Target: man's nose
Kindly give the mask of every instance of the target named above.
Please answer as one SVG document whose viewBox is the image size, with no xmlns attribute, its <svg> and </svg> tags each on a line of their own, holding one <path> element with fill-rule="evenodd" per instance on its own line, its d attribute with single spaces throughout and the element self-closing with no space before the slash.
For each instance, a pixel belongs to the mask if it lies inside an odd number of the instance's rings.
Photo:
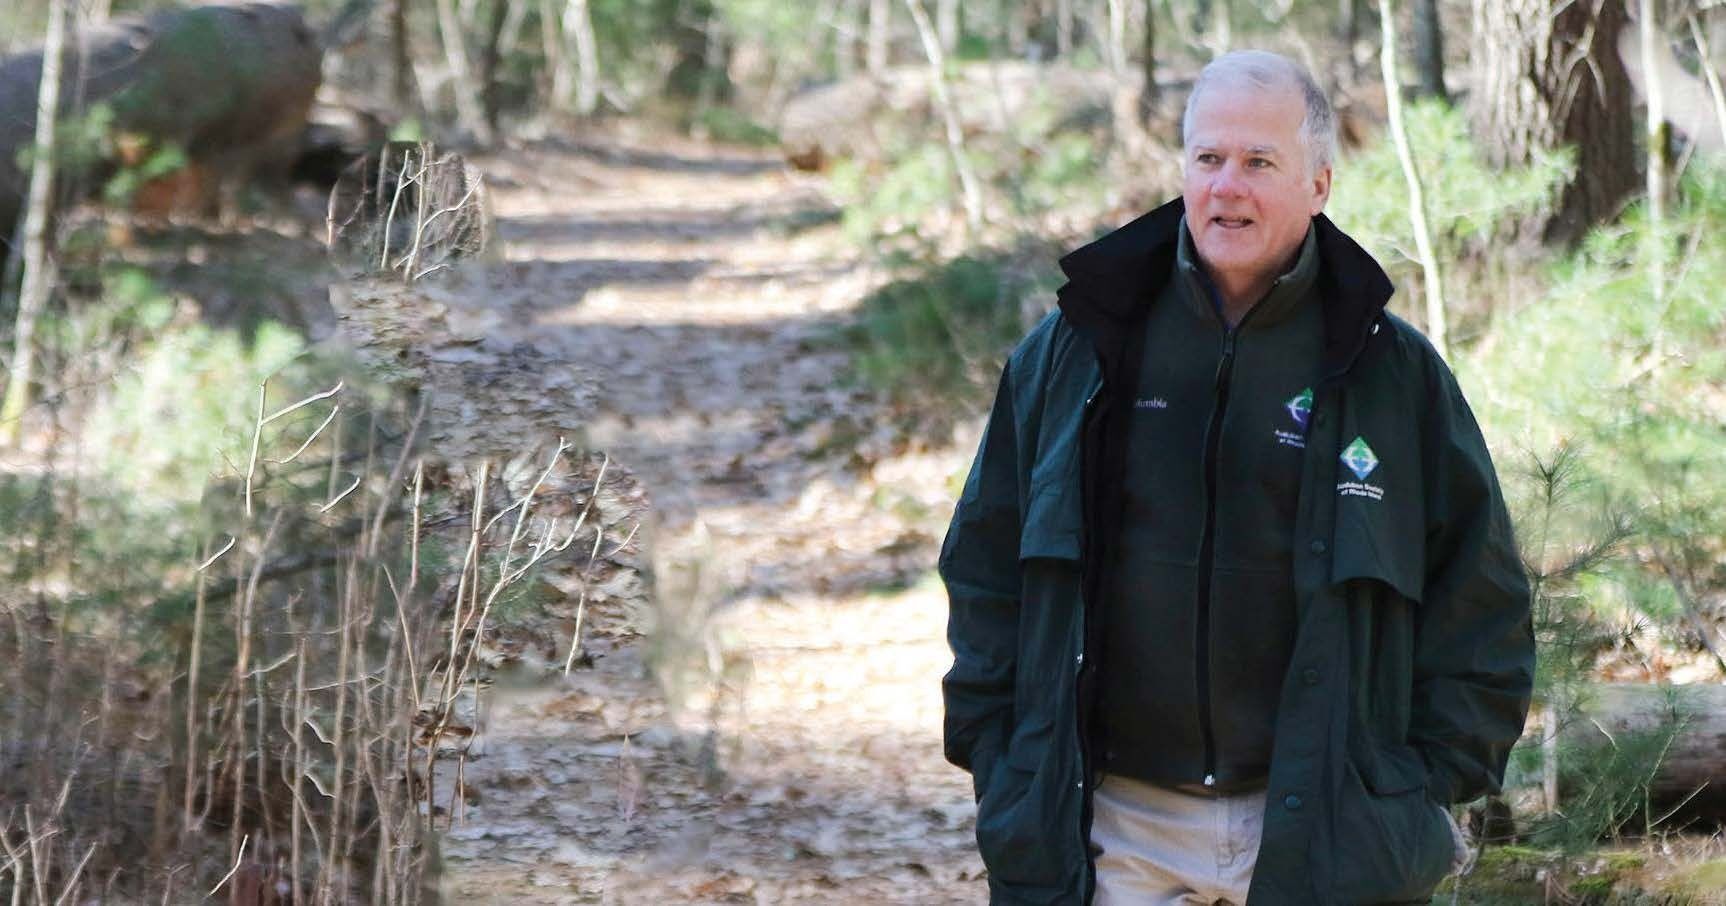
<svg viewBox="0 0 1726 906">
<path fill-rule="evenodd" d="M 1213 195 L 1227 198 L 1238 197 L 1245 193 L 1245 187 L 1240 168 L 1231 162 L 1226 164 L 1217 171 L 1212 183 L 1211 190 Z"/>
</svg>

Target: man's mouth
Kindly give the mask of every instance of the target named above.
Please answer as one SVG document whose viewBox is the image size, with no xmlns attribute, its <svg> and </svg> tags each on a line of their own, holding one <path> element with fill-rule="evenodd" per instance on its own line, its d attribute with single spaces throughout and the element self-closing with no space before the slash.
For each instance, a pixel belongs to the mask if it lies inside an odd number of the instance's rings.
<svg viewBox="0 0 1726 906">
<path fill-rule="evenodd" d="M 1211 222 L 1216 225 L 1225 229 L 1243 229 L 1252 225 L 1254 221 L 1248 218 L 1237 218 L 1213 217 Z"/>
</svg>

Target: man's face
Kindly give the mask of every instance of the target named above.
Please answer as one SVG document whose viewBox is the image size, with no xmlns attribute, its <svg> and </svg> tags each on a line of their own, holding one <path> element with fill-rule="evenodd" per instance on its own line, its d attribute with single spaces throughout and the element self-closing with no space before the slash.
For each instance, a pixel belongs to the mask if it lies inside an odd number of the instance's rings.
<svg viewBox="0 0 1726 906">
<path fill-rule="evenodd" d="M 1305 109 L 1299 92 L 1291 87 L 1268 89 L 1226 83 L 1207 87 L 1194 105 L 1185 151 L 1184 197 L 1187 222 L 1197 253 L 1214 278 L 1225 284 L 1253 283 L 1279 277 L 1304 238 L 1312 217 L 1321 211 L 1329 195 L 1330 168 L 1312 171 L 1299 132 Z"/>
</svg>

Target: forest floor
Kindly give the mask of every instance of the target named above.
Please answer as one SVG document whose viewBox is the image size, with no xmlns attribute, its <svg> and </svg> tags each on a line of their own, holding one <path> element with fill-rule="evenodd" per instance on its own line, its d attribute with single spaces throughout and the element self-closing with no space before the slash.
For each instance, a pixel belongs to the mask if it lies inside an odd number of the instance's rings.
<svg viewBox="0 0 1726 906">
<path fill-rule="evenodd" d="M 494 443 L 562 430 L 579 449 L 603 451 L 647 499 L 641 569 L 652 575 L 652 604 L 637 613 L 623 600 L 590 620 L 613 627 L 587 670 L 494 684 L 482 733 L 463 769 L 469 795 L 441 842 L 445 902 L 578 903 L 975 903 L 987 898 L 972 840 L 971 780 L 942 760 L 939 679 L 950 659 L 943 637 L 946 602 L 928 573 L 971 439 L 929 446 L 898 432 L 885 405 L 852 377 L 839 332 L 875 278 L 838 234 L 837 213 L 814 180 L 788 172 L 776 157 L 662 138 L 616 134 L 579 142 L 545 140 L 474 159 L 488 177 L 502 256 L 438 290 L 443 320 L 485 337 L 467 353 L 429 355 L 451 361 L 505 349 L 493 362 L 516 374 L 524 363 L 553 394 L 491 394 L 463 415 Z M 433 368 L 422 375 L 438 399 L 463 399 Z"/>
</svg>

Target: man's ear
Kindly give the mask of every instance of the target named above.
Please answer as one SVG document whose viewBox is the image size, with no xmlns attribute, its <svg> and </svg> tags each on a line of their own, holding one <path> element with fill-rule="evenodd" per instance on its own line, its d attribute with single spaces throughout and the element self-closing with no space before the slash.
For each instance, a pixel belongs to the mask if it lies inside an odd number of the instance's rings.
<svg viewBox="0 0 1726 906">
<path fill-rule="evenodd" d="M 1332 174 L 1331 166 L 1325 166 L 1314 173 L 1312 187 L 1314 192 L 1310 214 L 1314 216 L 1322 212 L 1330 194 Z"/>
</svg>

